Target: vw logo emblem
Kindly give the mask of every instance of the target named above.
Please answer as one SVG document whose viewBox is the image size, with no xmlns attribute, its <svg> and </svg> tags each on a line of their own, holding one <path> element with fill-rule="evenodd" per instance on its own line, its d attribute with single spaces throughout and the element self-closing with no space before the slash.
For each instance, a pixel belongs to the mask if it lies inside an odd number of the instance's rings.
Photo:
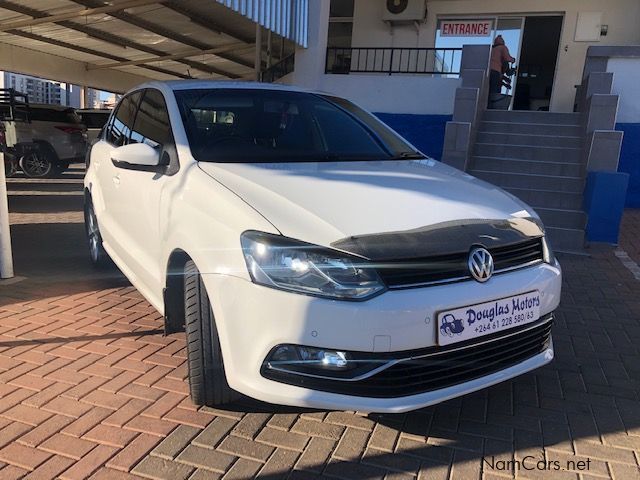
<svg viewBox="0 0 640 480">
<path fill-rule="evenodd" d="M 482 247 L 476 247 L 471 250 L 468 259 L 468 268 L 473 278 L 479 282 L 486 282 L 492 276 L 494 269 L 494 264 L 493 259 L 489 251 Z"/>
</svg>

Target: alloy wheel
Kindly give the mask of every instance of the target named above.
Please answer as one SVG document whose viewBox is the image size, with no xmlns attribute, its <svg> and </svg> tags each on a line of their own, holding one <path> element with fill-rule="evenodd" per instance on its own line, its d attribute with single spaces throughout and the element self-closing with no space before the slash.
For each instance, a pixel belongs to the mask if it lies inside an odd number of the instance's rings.
<svg viewBox="0 0 640 480">
<path fill-rule="evenodd" d="M 20 165 L 26 176 L 33 178 L 39 178 L 46 177 L 51 171 L 53 166 L 49 159 L 43 156 L 38 155 L 35 153 L 29 153 L 20 159 Z"/>
<path fill-rule="evenodd" d="M 90 255 L 93 262 L 97 263 L 99 259 L 99 232 L 93 210 L 90 206 L 87 217 L 87 233 L 89 245 Z"/>
</svg>

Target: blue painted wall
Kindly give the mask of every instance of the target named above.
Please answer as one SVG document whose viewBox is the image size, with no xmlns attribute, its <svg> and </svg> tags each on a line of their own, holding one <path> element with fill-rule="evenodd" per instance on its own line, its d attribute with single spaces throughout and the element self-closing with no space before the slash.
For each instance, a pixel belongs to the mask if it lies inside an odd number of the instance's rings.
<svg viewBox="0 0 640 480">
<path fill-rule="evenodd" d="M 629 178 L 629 174 L 617 172 L 593 171 L 588 173 L 584 195 L 584 208 L 588 217 L 588 222 L 586 226 L 586 238 L 590 241 L 617 244 L 619 235 L 621 221 L 624 209 Z"/>
<path fill-rule="evenodd" d="M 622 147 L 618 171 L 627 173 L 630 175 L 626 201 L 626 207 L 640 207 L 640 123 L 617 123 L 616 129 L 624 132 Z"/>
<path fill-rule="evenodd" d="M 405 114 L 375 113 L 379 118 L 398 133 L 405 138 L 421 151 L 436 159 L 441 160 L 442 154 L 446 123 L 452 119 L 452 115 L 427 115 Z"/>
<path fill-rule="evenodd" d="M 444 137 L 446 122 L 451 120 L 451 115 L 426 115 L 404 114 L 376 113 L 379 118 L 423 152 L 436 159 L 440 160 L 442 156 Z M 624 132 L 623 141 L 618 171 L 630 174 L 626 202 L 626 207 L 640 208 L 640 123 L 617 123 L 616 129 Z"/>
</svg>

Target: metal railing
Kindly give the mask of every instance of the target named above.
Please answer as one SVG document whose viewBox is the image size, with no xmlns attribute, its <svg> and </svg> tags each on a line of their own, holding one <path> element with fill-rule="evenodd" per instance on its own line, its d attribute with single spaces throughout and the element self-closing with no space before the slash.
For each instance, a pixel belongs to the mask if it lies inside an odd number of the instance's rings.
<svg viewBox="0 0 640 480">
<path fill-rule="evenodd" d="M 329 47 L 327 51 L 325 73 L 332 74 L 367 73 L 402 74 L 416 74 L 449 75 L 454 76 L 459 75 L 459 71 L 462 57 L 462 48 L 379 48 L 375 47 L 353 48 Z"/>
<path fill-rule="evenodd" d="M 17 91 L 12 88 L 4 88 L 0 90 L 0 120 L 19 120 L 29 122 L 30 120 L 30 113 L 28 95 Z"/>
<path fill-rule="evenodd" d="M 294 71 L 295 65 L 295 53 L 292 53 L 281 60 L 277 63 L 268 68 L 261 72 L 261 77 L 260 75 L 261 82 L 271 83 L 277 80 Z"/>
</svg>

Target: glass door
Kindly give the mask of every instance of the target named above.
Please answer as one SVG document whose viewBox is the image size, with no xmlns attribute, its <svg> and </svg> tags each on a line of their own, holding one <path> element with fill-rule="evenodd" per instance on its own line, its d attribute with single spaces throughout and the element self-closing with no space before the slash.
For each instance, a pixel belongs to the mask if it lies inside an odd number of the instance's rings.
<svg viewBox="0 0 640 480">
<path fill-rule="evenodd" d="M 494 40 L 498 35 L 502 36 L 509 51 L 512 57 L 516 59 L 513 66 L 517 66 L 520 59 L 521 48 L 524 28 L 525 17 L 498 17 L 496 27 Z M 517 68 L 512 72 L 507 72 L 503 77 L 501 93 L 512 96 L 511 103 L 509 108 L 511 109 L 513 105 L 513 99 L 517 86 Z"/>
</svg>

